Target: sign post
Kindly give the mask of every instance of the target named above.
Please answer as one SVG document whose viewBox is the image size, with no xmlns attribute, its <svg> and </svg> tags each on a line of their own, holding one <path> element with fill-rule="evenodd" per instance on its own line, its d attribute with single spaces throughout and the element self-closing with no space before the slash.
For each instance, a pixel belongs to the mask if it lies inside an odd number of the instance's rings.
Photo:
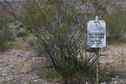
<svg viewBox="0 0 126 84">
<path fill-rule="evenodd" d="M 96 84 L 99 84 L 99 60 L 100 54 L 100 50 L 98 50 L 100 49 L 96 50 L 96 54 L 97 58 L 96 63 Z"/>
<path fill-rule="evenodd" d="M 87 49 L 93 49 L 94 54 L 95 52 L 96 58 L 96 84 L 99 84 L 99 64 L 100 50 L 101 49 L 106 47 L 106 24 L 104 20 L 99 20 L 99 18 L 100 17 L 96 16 L 95 20 L 92 20 L 88 21 L 87 26 L 86 41 L 86 45 Z"/>
</svg>

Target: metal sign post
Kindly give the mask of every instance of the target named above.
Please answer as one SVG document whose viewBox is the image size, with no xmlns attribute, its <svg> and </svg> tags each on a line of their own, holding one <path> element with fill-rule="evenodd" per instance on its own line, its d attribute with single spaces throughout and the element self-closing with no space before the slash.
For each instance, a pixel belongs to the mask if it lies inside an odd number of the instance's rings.
<svg viewBox="0 0 126 84">
<path fill-rule="evenodd" d="M 97 49 L 95 53 L 96 53 L 97 58 L 96 63 L 96 84 L 99 84 L 99 61 L 100 53 L 100 49 Z"/>
<path fill-rule="evenodd" d="M 92 49 L 95 54 L 96 58 L 96 84 L 99 84 L 99 62 L 100 52 L 101 48 L 105 48 L 106 46 L 106 24 L 104 20 L 99 20 L 98 16 L 96 16 L 95 20 L 92 20 L 88 21 L 87 26 L 86 41 L 86 48 L 88 49 Z"/>
</svg>

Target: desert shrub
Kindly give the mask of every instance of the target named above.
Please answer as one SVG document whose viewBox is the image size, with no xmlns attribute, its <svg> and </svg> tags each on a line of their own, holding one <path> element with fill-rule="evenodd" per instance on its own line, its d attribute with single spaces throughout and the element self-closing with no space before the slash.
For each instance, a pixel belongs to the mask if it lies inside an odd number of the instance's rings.
<svg viewBox="0 0 126 84">
<path fill-rule="evenodd" d="M 38 1 L 34 0 L 32 1 L 34 2 L 28 2 L 30 3 L 29 7 L 27 4 L 26 10 L 25 10 L 22 22 L 24 22 L 24 24 L 29 32 L 31 32 L 35 37 L 34 44 L 37 49 L 37 51 L 41 52 L 41 54 L 45 54 L 50 60 L 50 64 L 52 65 L 56 72 L 62 76 L 63 80 L 81 79 L 81 76 L 84 76 L 84 78 L 89 79 L 92 81 L 95 77 L 95 64 L 89 63 L 89 61 L 84 61 L 87 59 L 83 59 L 84 43 L 84 23 L 85 25 L 84 17 L 81 16 L 74 7 L 70 8 L 68 8 L 64 7 L 63 1 L 55 0 L 57 1 L 50 1 L 52 0 L 47 1 L 46 5 L 42 5 L 40 0 L 39 4 Z M 80 56 L 82 59 L 76 57 Z"/>
<path fill-rule="evenodd" d="M 11 45 L 10 46 L 11 43 L 14 39 L 13 34 L 9 28 L 9 25 L 8 25 L 12 20 L 12 18 L 10 17 L 0 17 L 0 49 L 4 50 L 5 49 L 10 47 Z"/>
<path fill-rule="evenodd" d="M 9 24 L 9 28 L 13 34 L 14 37 L 17 38 L 24 37 L 28 35 L 28 32 L 25 31 L 25 27 L 20 21 L 16 20 L 10 23 Z"/>
<path fill-rule="evenodd" d="M 126 18 L 125 14 L 126 14 L 125 12 L 121 12 L 121 13 L 112 14 L 112 15 L 106 17 L 106 19 L 108 27 L 107 28 L 109 33 L 108 34 L 108 38 L 110 42 L 116 42 L 114 41 L 119 42 L 125 42 L 126 40 L 126 26 L 125 21 L 126 23 Z"/>
<path fill-rule="evenodd" d="M 27 31 L 30 32 L 34 38 L 35 36 L 33 45 L 35 46 L 37 52 L 39 52 L 41 57 L 41 54 L 44 54 L 46 57 L 50 59 L 50 64 L 61 77 L 62 79 L 67 81 L 70 80 L 81 80 L 79 79 L 93 81 L 95 80 L 96 69 L 95 62 L 91 63 L 92 57 L 90 58 L 85 59 L 84 54 L 84 37 L 85 31 L 84 31 L 86 27 L 85 28 L 86 21 L 87 23 L 88 14 L 81 14 L 75 9 L 77 8 L 71 7 L 69 8 L 65 7 L 63 0 L 49 0 L 43 5 L 42 1 L 40 0 L 33 0 L 27 3 L 29 3 L 30 4 L 25 7 L 25 10 L 22 17 L 22 21 L 26 27 Z M 65 84 L 71 84 L 66 82 Z M 95 61 L 96 61 L 96 59 L 92 60 Z"/>
</svg>

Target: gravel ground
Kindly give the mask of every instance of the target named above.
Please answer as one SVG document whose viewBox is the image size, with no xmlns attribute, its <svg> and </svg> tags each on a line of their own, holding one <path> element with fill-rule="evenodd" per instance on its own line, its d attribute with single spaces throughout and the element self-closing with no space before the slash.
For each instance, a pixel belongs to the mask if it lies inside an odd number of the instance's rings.
<svg viewBox="0 0 126 84">
<path fill-rule="evenodd" d="M 36 57 L 35 54 L 34 54 L 31 52 L 19 50 L 11 49 L 13 50 L 9 50 L 5 52 L 1 52 L 0 55 L 0 84 L 53 84 L 55 83 L 51 83 L 46 80 L 44 80 L 40 78 L 39 77 L 34 71 L 34 67 L 36 67 L 39 63 L 40 65 L 40 63 L 44 65 L 44 63 L 46 63 L 44 58 L 40 57 Z"/>
<path fill-rule="evenodd" d="M 106 66 L 110 69 L 116 72 L 126 72 L 126 45 L 119 45 L 117 46 L 110 46 L 106 49 L 103 51 L 102 50 L 102 54 L 106 55 L 105 56 L 101 56 L 100 60 L 100 64 L 101 63 Z"/>
<path fill-rule="evenodd" d="M 35 72 L 36 72 L 36 67 L 39 67 L 40 64 L 44 66 L 45 65 L 47 64 L 47 59 L 46 61 L 45 57 L 36 57 L 36 56 L 33 52 L 29 51 L 25 51 L 21 50 L 12 49 L 5 52 L 0 52 L 0 84 L 57 84 L 52 81 L 48 81 L 40 78 Z M 126 47 L 124 44 L 122 48 L 122 46 L 110 46 L 101 53 L 105 55 L 100 58 L 100 63 L 101 63 L 106 66 L 110 69 L 116 72 L 123 72 L 123 75 L 125 71 L 126 73 Z M 121 84 L 126 84 L 124 83 L 123 83 Z"/>
</svg>

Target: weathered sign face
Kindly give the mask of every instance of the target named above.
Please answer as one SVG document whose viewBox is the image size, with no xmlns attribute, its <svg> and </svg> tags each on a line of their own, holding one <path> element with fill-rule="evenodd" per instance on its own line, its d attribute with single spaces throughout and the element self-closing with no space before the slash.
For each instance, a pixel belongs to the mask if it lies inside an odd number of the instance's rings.
<svg viewBox="0 0 126 84">
<path fill-rule="evenodd" d="M 87 36 L 86 34 L 87 38 L 87 43 L 86 41 L 87 48 L 102 48 L 106 47 L 106 24 L 104 20 L 90 20 L 87 24 Z"/>
</svg>

